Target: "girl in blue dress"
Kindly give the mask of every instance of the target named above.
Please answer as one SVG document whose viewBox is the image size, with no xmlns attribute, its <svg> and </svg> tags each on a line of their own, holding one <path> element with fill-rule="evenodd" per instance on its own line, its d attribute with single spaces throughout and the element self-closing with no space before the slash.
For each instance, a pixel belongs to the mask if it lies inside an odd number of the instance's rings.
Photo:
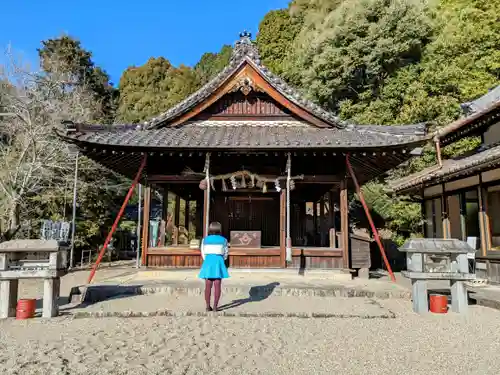
<svg viewBox="0 0 500 375">
<path fill-rule="evenodd" d="M 217 311 L 221 293 L 221 280 L 229 277 L 228 271 L 224 261 L 228 259 L 228 241 L 221 234 L 221 224 L 218 222 L 213 222 L 209 224 L 208 235 L 202 240 L 201 247 L 201 253 L 203 261 L 199 275 L 200 279 L 205 279 L 205 298 L 207 311 Z M 214 287 L 215 292 L 214 299 L 214 305 L 213 310 L 210 303 L 212 287 Z"/>
</svg>

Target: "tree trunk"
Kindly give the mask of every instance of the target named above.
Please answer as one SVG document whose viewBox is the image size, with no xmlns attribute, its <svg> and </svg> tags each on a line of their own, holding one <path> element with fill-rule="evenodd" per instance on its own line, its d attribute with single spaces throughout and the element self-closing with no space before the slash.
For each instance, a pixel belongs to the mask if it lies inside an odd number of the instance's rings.
<svg viewBox="0 0 500 375">
<path fill-rule="evenodd" d="M 9 215 L 9 223 L 8 232 L 9 232 L 13 235 L 19 229 L 20 223 L 20 206 L 18 202 L 14 201 L 11 205 Z"/>
<path fill-rule="evenodd" d="M 17 201 L 13 201 L 11 207 L 10 206 L 9 221 L 9 229 L 12 231 L 16 230 L 19 226 L 19 204 Z"/>
</svg>

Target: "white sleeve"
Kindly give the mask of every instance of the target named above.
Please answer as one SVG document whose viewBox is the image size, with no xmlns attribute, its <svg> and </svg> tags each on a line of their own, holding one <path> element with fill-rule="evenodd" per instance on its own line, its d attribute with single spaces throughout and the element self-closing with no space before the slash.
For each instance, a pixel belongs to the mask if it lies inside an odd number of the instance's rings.
<svg viewBox="0 0 500 375">
<path fill-rule="evenodd" d="M 205 259 L 204 245 L 204 241 L 202 239 L 200 246 L 201 255 L 203 260 Z"/>
</svg>

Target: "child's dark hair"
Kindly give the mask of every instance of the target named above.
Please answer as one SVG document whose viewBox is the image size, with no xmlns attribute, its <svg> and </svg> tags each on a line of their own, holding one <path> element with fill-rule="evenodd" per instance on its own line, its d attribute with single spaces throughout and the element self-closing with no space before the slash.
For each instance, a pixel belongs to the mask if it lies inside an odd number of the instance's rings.
<svg viewBox="0 0 500 375">
<path fill-rule="evenodd" d="M 216 222 L 212 222 L 209 224 L 208 231 L 208 235 L 216 235 L 221 234 L 222 229 L 221 224 L 222 223 Z"/>
</svg>

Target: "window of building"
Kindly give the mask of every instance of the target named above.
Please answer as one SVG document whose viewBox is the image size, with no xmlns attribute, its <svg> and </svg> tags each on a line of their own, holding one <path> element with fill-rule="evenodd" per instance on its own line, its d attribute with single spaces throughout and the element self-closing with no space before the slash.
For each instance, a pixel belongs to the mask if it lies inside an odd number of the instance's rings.
<svg viewBox="0 0 500 375">
<path fill-rule="evenodd" d="M 462 219 L 461 198 L 460 194 L 455 194 L 448 197 L 448 216 L 450 224 L 450 237 L 456 239 L 463 240 L 465 236 L 464 232 L 462 229 Z"/>
<path fill-rule="evenodd" d="M 464 202 L 465 224 L 465 231 L 466 239 L 469 244 L 476 249 L 480 249 L 480 237 L 479 214 L 479 204 L 478 189 L 466 191 L 464 194 Z"/>
<path fill-rule="evenodd" d="M 488 187 L 487 192 L 487 211 L 489 219 L 489 223 L 491 235 L 491 245 L 493 250 L 500 250 L 500 185 L 497 185 Z"/>
<path fill-rule="evenodd" d="M 440 197 L 425 201 L 425 213 L 426 223 L 425 232 L 425 236 L 429 238 L 442 238 L 443 236 L 442 214 L 441 197 Z"/>
<path fill-rule="evenodd" d="M 433 200 L 426 200 L 424 204 L 426 205 L 424 206 L 425 212 L 425 234 L 424 232 L 425 237 L 429 238 L 433 238 L 434 236 L 434 225 L 433 204 Z"/>
</svg>

